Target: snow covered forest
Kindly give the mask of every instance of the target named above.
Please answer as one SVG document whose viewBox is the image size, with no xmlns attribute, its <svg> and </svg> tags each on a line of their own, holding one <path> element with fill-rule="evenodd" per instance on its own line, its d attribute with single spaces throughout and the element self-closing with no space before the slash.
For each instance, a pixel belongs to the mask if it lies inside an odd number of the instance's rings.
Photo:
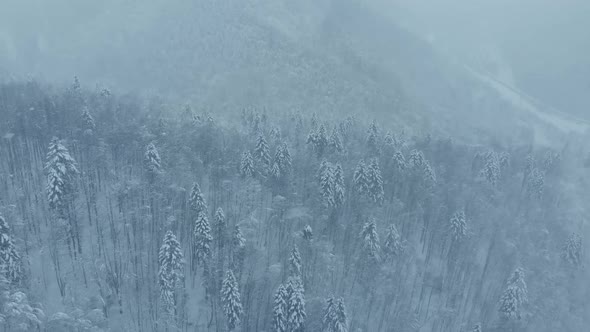
<svg viewBox="0 0 590 332">
<path fill-rule="evenodd" d="M 503 8 L 485 24 L 500 21 L 521 54 L 495 40 L 478 40 L 477 16 L 469 17 L 469 30 L 459 23 L 478 11 L 465 1 L 453 15 L 454 7 L 427 2 L 429 26 L 412 17 L 414 0 L 144 0 L 138 1 L 4 0 L 13 4 L 0 4 L 0 331 L 95 332 L 552 332 L 587 331 L 590 324 L 590 278 L 588 249 L 590 204 L 590 124 L 587 117 L 588 94 L 581 83 L 590 76 L 571 64 L 581 60 L 587 35 L 563 34 L 559 24 L 543 24 L 544 17 L 526 0 L 528 20 L 537 24 L 526 33 L 507 27 L 526 26 L 520 9 L 507 15 L 509 0 L 478 1 Z M 588 21 L 586 16 L 554 4 L 547 9 L 551 17 Z M 534 32 L 545 25 L 550 27 L 537 44 Z M 573 55 L 548 52 L 552 45 Z"/>
<path fill-rule="evenodd" d="M 173 109 L 159 100 L 144 100 L 103 89 L 83 89 L 77 79 L 67 90 L 55 90 L 33 82 L 5 84 L 0 87 L 3 138 L 0 147 L 0 258 L 2 265 L 2 327 L 7 331 L 519 331 L 572 331 L 588 322 L 588 279 L 574 192 L 567 173 L 575 174 L 585 160 L 570 147 L 557 150 L 518 145 L 468 145 L 426 135 L 413 137 L 376 122 L 366 122 L 357 115 L 344 116 L 294 112 L 272 114 L 260 109 L 246 108 L 227 119 L 183 105 Z"/>
</svg>

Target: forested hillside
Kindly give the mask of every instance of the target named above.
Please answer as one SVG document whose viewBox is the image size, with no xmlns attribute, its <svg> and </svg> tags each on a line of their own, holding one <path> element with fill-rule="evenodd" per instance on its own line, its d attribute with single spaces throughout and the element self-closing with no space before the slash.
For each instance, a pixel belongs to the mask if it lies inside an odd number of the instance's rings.
<svg viewBox="0 0 590 332">
<path fill-rule="evenodd" d="M 0 85 L 0 208 L 1 324 L 5 331 L 488 331 L 583 331 L 590 318 L 587 260 L 583 242 L 588 180 L 584 162 L 585 147 L 572 143 L 554 144 L 560 149 L 494 140 L 475 145 L 432 134 L 409 136 L 394 123 L 372 120 L 363 109 L 360 113 L 268 110 L 246 107 L 220 112 L 213 106 L 179 105 L 169 100 L 122 95 L 107 89 L 84 89 L 76 79 L 66 91 L 33 82 Z"/>
</svg>

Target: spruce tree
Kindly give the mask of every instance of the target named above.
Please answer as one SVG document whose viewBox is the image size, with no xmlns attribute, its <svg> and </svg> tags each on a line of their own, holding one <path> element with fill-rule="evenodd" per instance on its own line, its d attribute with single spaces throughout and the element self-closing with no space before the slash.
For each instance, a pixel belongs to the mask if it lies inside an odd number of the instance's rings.
<svg viewBox="0 0 590 332">
<path fill-rule="evenodd" d="M 502 316 L 507 319 L 520 319 L 523 304 L 527 303 L 528 299 L 528 295 L 527 286 L 525 280 L 524 270 L 521 268 L 517 268 L 507 282 L 507 285 L 500 299 L 499 307 L 499 311 Z"/>
<path fill-rule="evenodd" d="M 255 172 L 253 159 L 251 154 L 249 151 L 245 151 L 242 155 L 241 161 L 240 164 L 240 175 L 244 178 L 250 178 L 254 177 Z"/>
<path fill-rule="evenodd" d="M 332 131 L 330 136 L 328 145 L 332 153 L 335 153 L 340 154 L 344 153 L 344 148 L 340 134 L 337 127 L 334 127 Z"/>
<path fill-rule="evenodd" d="M 383 250 L 385 259 L 390 260 L 395 257 L 399 256 L 403 253 L 404 249 L 404 245 L 401 239 L 401 236 L 398 231 L 395 225 L 391 224 L 388 228 L 385 241 L 383 246 Z"/>
<path fill-rule="evenodd" d="M 284 142 L 278 146 L 277 146 L 275 154 L 274 161 L 278 168 L 280 176 L 285 176 L 291 172 L 292 162 L 291 155 L 288 147 L 286 142 Z"/>
<path fill-rule="evenodd" d="M 562 253 L 562 257 L 566 262 L 575 267 L 579 267 L 582 262 L 582 239 L 577 233 L 573 233 L 567 240 L 563 248 Z"/>
<path fill-rule="evenodd" d="M 158 151 L 153 143 L 149 143 L 146 148 L 144 156 L 144 164 L 147 171 L 151 178 L 161 172 L 161 160 Z"/>
<path fill-rule="evenodd" d="M 491 151 L 486 154 L 484 167 L 481 172 L 483 177 L 490 185 L 495 186 L 499 180 L 500 174 L 500 164 L 499 159 L 496 153 Z"/>
<path fill-rule="evenodd" d="M 200 212 L 197 217 L 194 228 L 193 235 L 193 257 L 195 260 L 197 265 L 200 264 L 205 264 L 211 255 L 211 242 L 212 244 L 211 228 L 207 217 L 204 212 Z"/>
<path fill-rule="evenodd" d="M 345 197 L 345 188 L 343 170 L 341 165 L 338 163 L 334 169 L 333 176 L 334 180 L 333 181 L 333 202 L 335 207 L 341 207 L 344 205 Z"/>
<path fill-rule="evenodd" d="M 222 283 L 221 295 L 221 299 L 223 306 L 224 311 L 226 315 L 227 321 L 228 330 L 233 331 L 239 326 L 241 318 L 243 312 L 238 284 L 232 271 L 233 270 L 228 270 L 226 277 Z"/>
<path fill-rule="evenodd" d="M 301 277 L 302 267 L 301 256 L 297 247 L 298 246 L 294 246 L 291 252 L 291 254 L 289 258 L 289 270 L 290 276 L 295 277 Z"/>
<path fill-rule="evenodd" d="M 0 272 L 2 275 L 9 283 L 14 284 L 18 283 L 22 278 L 22 262 L 19 254 L 13 241 L 9 226 L 4 217 L 0 216 Z"/>
<path fill-rule="evenodd" d="M 158 275 L 159 277 L 160 292 L 162 300 L 166 309 L 171 312 L 176 306 L 176 302 L 174 294 L 178 282 L 182 281 L 183 277 L 182 271 L 183 261 L 183 254 L 180 245 L 175 236 L 171 231 L 167 231 L 164 237 L 163 243 L 159 251 L 158 261 L 160 266 Z"/>
<path fill-rule="evenodd" d="M 379 153 L 378 131 L 378 129 L 375 121 L 373 121 L 370 126 L 367 132 L 367 136 L 366 143 L 368 150 L 369 154 L 372 156 L 378 155 Z"/>
<path fill-rule="evenodd" d="M 288 279 L 287 292 L 289 295 L 288 305 L 287 326 L 287 331 L 292 332 L 303 332 L 305 327 L 306 312 L 305 311 L 305 302 L 304 289 L 303 284 L 300 278 L 292 277 Z"/>
<path fill-rule="evenodd" d="M 73 194 L 75 186 L 75 178 L 79 173 L 77 169 L 75 160 L 70 155 L 68 151 L 58 138 L 53 137 L 49 145 L 45 167 L 47 175 L 47 183 L 46 190 L 50 208 L 57 212 L 59 216 L 63 217 L 65 213 L 65 209 L 69 201 L 68 196 Z"/>
<path fill-rule="evenodd" d="M 189 205 L 193 212 L 194 211 L 197 216 L 201 213 L 207 214 L 207 205 L 204 197 L 201 191 L 199 184 L 195 182 L 192 187 L 189 199 Z"/>
<path fill-rule="evenodd" d="M 363 241 L 364 258 L 375 263 L 379 261 L 379 252 L 380 248 L 378 235 L 377 233 L 375 220 L 371 217 L 364 225 L 361 233 L 361 237 Z"/>
<path fill-rule="evenodd" d="M 246 242 L 241 232 L 239 225 L 236 225 L 233 232 L 232 241 L 232 269 L 238 273 L 238 277 L 240 275 L 245 256 L 245 246 Z"/>
<path fill-rule="evenodd" d="M 449 230 L 452 237 L 454 241 L 459 241 L 466 237 L 467 233 L 465 211 L 461 210 L 454 213 L 450 220 L 449 225 Z"/>
<path fill-rule="evenodd" d="M 263 134 L 260 134 L 257 139 L 256 145 L 254 151 L 254 158 L 264 167 L 269 167 L 271 162 L 270 150 L 268 146 L 268 144 Z"/>
<path fill-rule="evenodd" d="M 343 299 L 341 297 L 337 300 L 333 298 L 329 298 L 326 300 L 326 304 L 322 321 L 322 332 L 348 332 L 348 325 L 346 311 Z"/>
<path fill-rule="evenodd" d="M 96 125 L 94 119 L 91 115 L 89 111 L 88 107 L 84 107 L 82 111 L 81 119 L 82 123 L 82 128 L 85 132 L 92 133 L 95 129 Z"/>
<path fill-rule="evenodd" d="M 368 171 L 367 167 L 365 164 L 364 160 L 360 160 L 354 172 L 353 177 L 354 187 L 357 194 L 361 196 L 365 196 L 369 194 Z"/>
<path fill-rule="evenodd" d="M 329 207 L 334 206 L 334 177 L 333 172 L 332 165 L 324 161 L 320 167 L 319 176 L 320 194 L 325 205 Z"/>
<path fill-rule="evenodd" d="M 288 295 L 287 290 L 283 284 L 280 284 L 274 296 L 273 316 L 272 321 L 272 332 L 287 332 L 287 325 L 288 303 L 289 299 Z"/>
<path fill-rule="evenodd" d="M 533 168 L 529 175 L 527 179 L 526 186 L 526 192 L 529 197 L 535 197 L 539 199 L 542 197 L 544 189 L 544 172 L 537 168 Z"/>
<path fill-rule="evenodd" d="M 384 200 L 384 195 L 383 182 L 380 169 L 376 158 L 373 158 L 368 168 L 367 181 L 368 191 L 369 197 L 374 203 L 378 205 L 382 205 Z"/>
</svg>

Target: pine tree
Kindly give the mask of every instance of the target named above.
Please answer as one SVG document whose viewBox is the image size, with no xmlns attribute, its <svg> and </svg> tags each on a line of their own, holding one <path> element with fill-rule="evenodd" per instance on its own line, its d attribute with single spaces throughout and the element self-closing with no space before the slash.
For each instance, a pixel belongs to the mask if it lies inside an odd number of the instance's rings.
<svg viewBox="0 0 590 332">
<path fill-rule="evenodd" d="M 144 156 L 144 164 L 147 172 L 150 179 L 150 182 L 154 180 L 155 176 L 160 173 L 162 169 L 161 166 L 161 160 L 158 151 L 153 143 L 149 143 L 146 149 Z"/>
<path fill-rule="evenodd" d="M 405 158 L 402 152 L 398 150 L 394 153 L 394 154 L 392 158 L 392 166 L 394 170 L 398 176 L 402 174 L 406 168 L 407 166 Z"/>
<path fill-rule="evenodd" d="M 321 124 L 317 131 L 312 130 L 308 136 L 306 143 L 311 145 L 313 150 L 319 158 L 324 154 L 324 153 L 329 144 L 329 142 L 324 124 Z"/>
<path fill-rule="evenodd" d="M 391 224 L 388 229 L 386 237 L 383 248 L 385 259 L 391 260 L 394 257 L 396 257 L 402 254 L 404 250 L 404 245 L 401 239 L 401 236 L 398 231 L 394 224 Z"/>
<path fill-rule="evenodd" d="M 566 262 L 575 267 L 579 267 L 582 262 L 582 238 L 578 234 L 573 233 L 568 239 L 565 244 L 562 251 L 562 257 Z"/>
<path fill-rule="evenodd" d="M 76 167 L 76 162 L 70 155 L 68 151 L 62 144 L 58 138 L 53 137 L 49 145 L 49 149 L 47 155 L 47 161 L 45 165 L 45 170 L 47 174 L 47 183 L 46 190 L 50 208 L 56 211 L 62 217 L 64 213 L 64 209 L 68 203 L 66 197 L 74 192 L 74 184 L 75 178 L 79 173 Z"/>
<path fill-rule="evenodd" d="M 450 220 L 449 230 L 452 237 L 454 241 L 459 241 L 466 237 L 467 233 L 466 226 L 466 220 L 464 211 L 461 210 L 454 213 Z"/>
<path fill-rule="evenodd" d="M 242 268 L 243 263 L 245 256 L 245 244 L 246 242 L 241 232 L 239 225 L 235 225 L 234 232 L 232 238 L 232 270 L 236 271 L 239 277 Z"/>
<path fill-rule="evenodd" d="M 210 224 L 206 215 L 204 212 L 198 214 L 196 221 L 193 234 L 194 238 L 193 243 L 193 257 L 196 261 L 197 264 L 204 264 L 208 259 L 211 255 L 211 246 L 212 240 Z"/>
<path fill-rule="evenodd" d="M 274 126 L 271 130 L 269 134 L 272 140 L 273 139 L 275 141 L 280 141 L 281 139 L 281 131 L 279 127 Z"/>
<path fill-rule="evenodd" d="M 500 174 L 500 164 L 499 159 L 496 153 L 491 151 L 486 154 L 484 168 L 480 171 L 483 177 L 490 185 L 495 186 L 499 180 Z"/>
<path fill-rule="evenodd" d="M 324 314 L 322 320 L 322 331 L 325 332 L 333 332 L 333 322 L 335 321 L 336 311 L 336 304 L 334 298 L 330 297 L 331 298 L 326 299 L 326 305 L 324 310 Z"/>
<path fill-rule="evenodd" d="M 353 179 L 355 190 L 360 196 L 364 196 L 369 194 L 368 171 L 367 167 L 365 164 L 364 160 L 360 160 L 354 172 Z"/>
<path fill-rule="evenodd" d="M 343 170 L 341 165 L 337 164 L 334 170 L 333 175 L 334 180 L 333 181 L 333 202 L 335 207 L 341 207 L 344 205 L 345 197 L 345 188 Z"/>
<path fill-rule="evenodd" d="M 268 144 L 264 136 L 265 135 L 260 134 L 257 139 L 256 145 L 254 151 L 254 158 L 265 167 L 269 167 L 271 162 L 270 150 L 269 149 Z"/>
<path fill-rule="evenodd" d="M 527 179 L 526 184 L 526 191 L 528 196 L 531 197 L 541 198 L 543 194 L 544 188 L 544 175 L 543 171 L 539 170 L 538 168 L 534 168 L 530 173 Z"/>
<path fill-rule="evenodd" d="M 378 235 L 376 229 L 376 225 L 375 220 L 371 217 L 364 225 L 362 230 L 361 235 L 363 242 L 363 248 L 364 254 L 369 261 L 378 262 L 379 260 L 379 252 L 380 248 Z"/>
<path fill-rule="evenodd" d="M 328 298 L 326 301 L 326 305 L 322 321 L 322 332 L 348 332 L 348 325 L 346 311 L 343 299 L 339 297 L 338 301 L 333 298 Z"/>
<path fill-rule="evenodd" d="M 377 205 L 382 205 L 384 200 L 384 195 L 383 182 L 380 169 L 376 158 L 373 158 L 368 168 L 367 181 L 368 191 L 370 199 Z"/>
<path fill-rule="evenodd" d="M 284 142 L 278 146 L 275 153 L 274 162 L 277 166 L 281 176 L 285 176 L 291 172 L 292 161 L 290 152 L 286 142 Z"/>
<path fill-rule="evenodd" d="M 244 178 L 250 178 L 254 177 L 255 172 L 253 159 L 251 154 L 249 151 L 245 151 L 242 155 L 241 161 L 240 164 L 240 175 Z"/>
<path fill-rule="evenodd" d="M 300 278 L 291 277 L 288 281 L 287 290 L 288 295 L 289 294 L 288 308 L 287 323 L 287 331 L 292 332 L 303 332 L 304 330 L 306 314 L 305 309 L 305 304 L 304 289 L 303 284 Z"/>
<path fill-rule="evenodd" d="M 298 246 L 294 246 L 291 252 L 291 254 L 289 258 L 289 268 L 290 276 L 297 277 L 301 277 L 302 266 L 301 257 L 301 256 L 297 247 Z"/>
<path fill-rule="evenodd" d="M 504 318 L 511 319 L 520 319 L 521 315 L 521 311 L 523 304 L 527 303 L 528 292 L 526 283 L 524 279 L 525 277 L 523 268 L 517 268 L 507 282 L 507 286 L 501 297 L 499 305 L 499 311 Z"/>
<path fill-rule="evenodd" d="M 344 153 L 344 147 L 337 127 L 334 127 L 332 131 L 330 136 L 328 145 L 332 152 L 335 153 L 340 154 Z"/>
<path fill-rule="evenodd" d="M 175 308 L 176 304 L 174 293 L 178 282 L 182 281 L 183 277 L 182 271 L 183 263 L 183 256 L 181 247 L 175 236 L 171 231 L 167 231 L 164 238 L 162 246 L 160 247 L 158 259 L 160 267 L 158 275 L 161 295 L 162 300 L 166 309 L 171 312 Z"/>
<path fill-rule="evenodd" d="M 287 327 L 288 301 L 289 299 L 287 290 L 283 284 L 280 284 L 274 296 L 273 319 L 273 332 L 287 332 Z"/>
<path fill-rule="evenodd" d="M 367 137 L 366 142 L 368 150 L 370 155 L 374 156 L 379 154 L 378 130 L 378 129 L 375 121 L 373 120 L 367 132 Z"/>
<path fill-rule="evenodd" d="M 481 324 L 477 324 L 473 327 L 472 332 L 482 332 Z"/>
<path fill-rule="evenodd" d="M 94 119 L 91 115 L 89 111 L 88 107 L 84 107 L 82 111 L 81 119 L 82 123 L 82 127 L 86 132 L 90 132 L 90 133 L 95 129 L 96 125 Z"/>
<path fill-rule="evenodd" d="M 334 177 L 333 172 L 332 165 L 324 160 L 320 166 L 319 175 L 320 194 L 322 198 L 325 205 L 329 207 L 334 206 L 334 194 L 333 190 L 335 185 L 334 184 Z"/>
<path fill-rule="evenodd" d="M 199 184 L 195 182 L 192 187 L 189 199 L 189 203 L 190 207 L 195 213 L 197 216 L 201 213 L 207 214 L 207 205 L 204 197 L 201 191 Z"/>
<path fill-rule="evenodd" d="M 22 263 L 21 258 L 13 242 L 12 236 L 10 233 L 10 229 L 8 224 L 4 218 L 0 215 L 0 272 L 2 275 L 9 283 L 14 284 L 18 283 L 22 278 Z"/>
<path fill-rule="evenodd" d="M 235 330 L 240 323 L 241 316 L 243 312 L 238 284 L 232 271 L 233 270 L 228 270 L 226 277 L 222 283 L 221 295 L 221 299 L 223 306 L 224 311 L 226 315 L 229 332 Z"/>
</svg>

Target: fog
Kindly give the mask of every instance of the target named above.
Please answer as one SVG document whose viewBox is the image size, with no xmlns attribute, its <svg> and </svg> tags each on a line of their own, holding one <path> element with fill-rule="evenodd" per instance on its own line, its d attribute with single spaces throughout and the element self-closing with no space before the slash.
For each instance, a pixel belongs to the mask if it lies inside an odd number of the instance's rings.
<svg viewBox="0 0 590 332">
<path fill-rule="evenodd" d="M 590 324 L 589 216 L 590 210 L 590 2 L 581 0 L 0 0 L 0 330 L 59 332 L 190 332 L 586 332 Z"/>
</svg>

